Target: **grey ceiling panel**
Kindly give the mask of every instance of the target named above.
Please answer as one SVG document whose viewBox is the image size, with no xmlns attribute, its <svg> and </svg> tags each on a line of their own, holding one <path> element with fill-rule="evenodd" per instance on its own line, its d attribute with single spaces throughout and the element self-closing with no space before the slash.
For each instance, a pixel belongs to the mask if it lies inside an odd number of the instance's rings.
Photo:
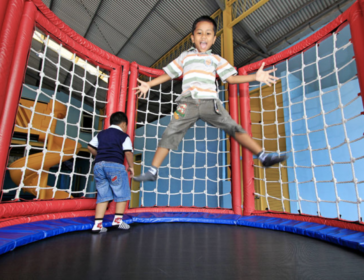
<svg viewBox="0 0 364 280">
<path fill-rule="evenodd" d="M 109 36 L 108 34 L 104 34 L 99 30 L 101 30 L 100 27 L 94 24 L 90 27 L 89 33 L 88 31 L 87 39 L 96 45 L 104 50 L 109 52 L 113 54 L 117 51 L 117 47 L 115 46 L 111 46 L 106 36 L 110 37 Z M 121 39 L 121 35 L 117 35 L 120 36 Z"/>
<path fill-rule="evenodd" d="M 42 1 L 49 9 L 51 1 L 51 0 L 42 0 Z"/>
<path fill-rule="evenodd" d="M 241 65 L 241 63 L 245 61 L 245 60 L 255 54 L 246 48 L 241 46 L 236 46 L 238 47 L 234 48 L 234 65 L 236 66 Z M 249 43 L 249 47 L 250 46 L 258 50 L 259 50 L 258 46 L 257 45 L 253 43 Z"/>
<path fill-rule="evenodd" d="M 171 48 L 170 46 L 179 42 L 181 38 L 180 34 L 178 33 L 172 28 L 162 19 L 158 15 L 157 13 L 152 13 L 145 21 L 143 26 L 138 30 L 129 43 L 136 45 L 141 49 L 149 53 L 150 56 L 156 60 L 159 58 Z M 159 26 L 163 32 L 158 32 L 152 29 L 151 26 Z"/>
<path fill-rule="evenodd" d="M 120 48 L 127 40 L 125 36 L 112 26 L 105 22 L 102 18 L 96 17 L 93 24 L 90 29 L 86 38 L 87 39 L 94 42 L 94 43 L 102 48 L 107 50 L 113 54 L 115 54 Z"/>
<path fill-rule="evenodd" d="M 192 2 L 191 0 L 182 0 L 178 1 L 162 1 L 160 5 L 157 7 L 156 11 L 179 31 L 185 36 L 191 32 L 193 22 L 197 18 L 202 15 L 210 15 L 216 11 L 219 8 L 215 1 L 196 1 Z"/>
<path fill-rule="evenodd" d="M 84 0 L 72 1 L 72 4 L 70 4 L 70 1 L 53 0 L 53 6 L 52 10 L 57 16 L 74 30 L 82 36 L 84 35 L 96 10 L 98 5 L 101 0 Z"/>
<path fill-rule="evenodd" d="M 156 8 L 156 12 L 162 17 L 167 20 L 169 24 L 173 26 L 180 34 L 181 36 L 185 36 L 191 32 L 191 27 L 192 25 L 190 16 L 186 13 L 181 12 L 176 6 L 171 6 L 170 2 L 166 1 L 164 1 Z"/>
<path fill-rule="evenodd" d="M 246 33 L 244 29 L 238 26 L 235 26 L 233 29 L 233 38 L 237 40 L 241 41 L 245 42 L 244 41 L 252 39 L 250 37 L 250 36 Z"/>
<path fill-rule="evenodd" d="M 142 2 L 147 6 L 150 8 L 153 8 L 158 1 L 159 0 L 141 0 L 141 2 Z"/>
<path fill-rule="evenodd" d="M 120 57 L 127 60 L 131 62 L 134 61 L 142 65 L 150 65 L 155 62 L 155 59 L 149 55 L 148 50 L 147 48 L 142 49 L 139 47 L 144 47 L 139 45 L 137 46 L 131 43 L 129 43 L 123 50 L 122 55 L 120 55 Z"/>
<path fill-rule="evenodd" d="M 150 10 L 150 8 L 146 4 L 139 0 L 137 1 L 104 1 L 97 15 L 107 22 L 127 38 L 131 36 L 134 31 L 143 20 Z"/>
<path fill-rule="evenodd" d="M 170 6 L 180 11 L 185 14 L 191 19 L 190 25 L 192 28 L 192 24 L 195 19 L 202 15 L 210 15 L 214 13 L 215 11 L 219 9 L 219 8 L 218 4 L 214 1 L 210 0 L 201 0 L 197 1 L 187 0 L 181 0 L 179 1 L 165 1 L 170 3 Z"/>
</svg>

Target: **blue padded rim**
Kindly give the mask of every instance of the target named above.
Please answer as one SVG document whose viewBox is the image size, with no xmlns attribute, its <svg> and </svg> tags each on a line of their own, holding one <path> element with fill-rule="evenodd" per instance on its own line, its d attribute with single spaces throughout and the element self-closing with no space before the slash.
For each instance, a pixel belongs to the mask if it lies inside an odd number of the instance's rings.
<svg viewBox="0 0 364 280">
<path fill-rule="evenodd" d="M 356 231 L 323 225 L 315 223 L 260 216 L 250 216 L 246 217 L 238 215 L 225 214 L 192 213 L 174 212 L 168 213 L 148 213 L 126 214 L 123 219 L 127 224 L 137 223 L 183 222 L 221 224 L 245 226 L 282 231 L 298 234 L 318 239 L 356 250 L 364 253 L 364 232 L 360 232 Z M 0 228 L 0 255 L 23 245 L 57 235 L 69 232 L 85 230 L 91 230 L 94 223 L 94 217 L 81 217 L 77 218 L 70 218 L 64 219 L 43 221 Z M 111 227 L 113 215 L 107 215 L 104 220 L 104 227 Z"/>
</svg>

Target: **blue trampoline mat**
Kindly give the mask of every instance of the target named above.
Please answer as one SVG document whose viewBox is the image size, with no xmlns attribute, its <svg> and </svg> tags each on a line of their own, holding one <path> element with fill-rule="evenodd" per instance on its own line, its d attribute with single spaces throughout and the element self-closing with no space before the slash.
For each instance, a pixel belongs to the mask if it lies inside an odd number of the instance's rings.
<svg viewBox="0 0 364 280">
<path fill-rule="evenodd" d="M 126 214 L 123 219 L 127 224 L 136 223 L 151 223 L 174 222 L 203 223 L 233 225 L 244 226 L 289 232 L 318 239 L 356 250 L 364 253 L 364 232 L 360 232 L 356 231 L 323 225 L 315 223 L 260 216 L 244 216 L 228 214 L 220 214 L 171 212 L 169 213 L 148 213 Z M 94 217 L 80 217 L 63 219 L 43 221 L 0 228 L 0 255 L 23 245 L 57 235 L 69 232 L 85 230 L 91 230 L 94 223 Z M 114 215 L 106 215 L 104 221 L 104 227 L 111 227 Z"/>
</svg>

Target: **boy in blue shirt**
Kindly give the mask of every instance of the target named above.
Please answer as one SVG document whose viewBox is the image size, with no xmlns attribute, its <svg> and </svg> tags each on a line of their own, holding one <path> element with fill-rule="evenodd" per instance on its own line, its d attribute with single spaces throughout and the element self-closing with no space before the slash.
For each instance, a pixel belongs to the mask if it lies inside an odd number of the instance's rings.
<svg viewBox="0 0 364 280">
<path fill-rule="evenodd" d="M 158 169 L 169 152 L 170 149 L 176 150 L 180 142 L 189 128 L 199 119 L 201 119 L 210 124 L 225 131 L 237 141 L 241 146 L 246 148 L 252 152 L 262 162 L 263 166 L 268 167 L 283 161 L 287 158 L 285 155 L 268 154 L 264 153 L 262 147 L 249 136 L 243 128 L 232 119 L 219 100 L 215 82 L 217 73 L 223 82 L 235 84 L 257 81 L 265 83 L 269 86 L 279 79 L 269 74 L 276 70 L 263 71 L 264 63 L 255 74 L 242 76 L 243 75 L 237 75 L 237 71 L 223 58 L 215 54 L 212 54 L 210 48 L 215 43 L 217 26 L 215 21 L 208 16 L 202 16 L 195 21 L 193 25 L 191 39 L 195 47 L 183 52 L 179 57 L 163 68 L 164 74 L 148 82 L 138 80 L 140 84 L 136 89 L 136 94 L 140 93 L 141 98 L 145 97 L 150 88 L 183 75 L 182 92 L 178 99 L 177 97 L 178 107 L 165 131 L 159 144 L 153 159 L 151 168 L 146 172 L 133 179 L 136 181 L 154 181 L 157 179 Z"/>
<path fill-rule="evenodd" d="M 123 215 L 127 202 L 131 196 L 128 175 L 124 165 L 124 155 L 129 166 L 128 170 L 132 178 L 134 176 L 133 161 L 133 150 L 130 138 L 126 133 L 128 121 L 127 116 L 122 112 L 116 112 L 111 115 L 110 120 L 110 127 L 96 135 L 88 144 L 88 149 L 93 156 L 95 156 L 94 176 L 96 184 L 97 194 L 97 201 L 95 219 L 95 223 L 92 229 L 92 233 L 101 233 L 107 231 L 102 222 L 109 202 L 113 200 L 116 202 L 116 211 L 112 226 L 122 229 L 128 229 L 131 227 L 122 221 Z"/>
</svg>

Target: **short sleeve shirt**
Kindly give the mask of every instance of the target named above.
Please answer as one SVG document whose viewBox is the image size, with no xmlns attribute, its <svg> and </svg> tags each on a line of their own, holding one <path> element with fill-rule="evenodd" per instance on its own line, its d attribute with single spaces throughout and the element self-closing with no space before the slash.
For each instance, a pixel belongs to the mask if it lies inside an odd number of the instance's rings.
<svg viewBox="0 0 364 280">
<path fill-rule="evenodd" d="M 108 129 L 102 131 L 91 140 L 88 144 L 90 146 L 97 150 L 97 154 L 95 159 L 95 163 L 97 162 L 104 161 L 115 162 L 123 164 L 124 162 L 124 152 L 128 151 L 133 152 L 132 142 L 129 136 L 125 133 L 124 133 L 120 127 L 115 125 L 111 125 Z"/>
<path fill-rule="evenodd" d="M 225 84 L 227 78 L 237 74 L 237 70 L 223 58 L 216 54 L 212 54 L 210 50 L 204 53 L 199 53 L 197 49 L 192 48 L 187 51 L 183 52 L 179 57 L 174 60 L 165 67 L 163 69 L 172 79 L 177 78 L 183 75 L 182 92 L 182 96 L 191 96 L 195 99 L 218 99 L 216 83 L 216 73 Z"/>
</svg>

